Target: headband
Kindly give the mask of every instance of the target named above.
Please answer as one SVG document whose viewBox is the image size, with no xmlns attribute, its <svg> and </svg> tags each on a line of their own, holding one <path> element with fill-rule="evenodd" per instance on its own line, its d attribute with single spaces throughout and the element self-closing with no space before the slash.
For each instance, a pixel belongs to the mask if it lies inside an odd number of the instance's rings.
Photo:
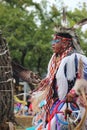
<svg viewBox="0 0 87 130">
<path fill-rule="evenodd" d="M 51 44 L 62 43 L 68 43 L 72 41 L 72 39 L 71 38 L 67 38 L 62 36 L 55 35 L 52 41 L 51 40 Z"/>
</svg>

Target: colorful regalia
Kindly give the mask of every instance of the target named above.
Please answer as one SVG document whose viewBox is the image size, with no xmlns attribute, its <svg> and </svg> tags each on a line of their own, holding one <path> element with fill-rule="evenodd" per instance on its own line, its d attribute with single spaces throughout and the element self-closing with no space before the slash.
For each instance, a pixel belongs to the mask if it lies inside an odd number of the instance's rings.
<svg viewBox="0 0 87 130">
<path fill-rule="evenodd" d="M 80 87 L 78 84 L 74 87 L 76 81 L 79 79 L 79 80 L 83 78 L 85 81 L 85 82 L 83 82 L 85 88 L 87 87 L 85 83 L 86 81 L 87 82 L 87 58 L 84 54 L 80 47 L 79 42 L 77 38 L 77 36 L 73 30 L 74 29 L 62 28 L 55 35 L 54 40 L 53 38 L 52 44 L 54 44 L 54 42 L 61 43 L 59 42 L 64 43 L 64 45 L 61 49 L 60 53 L 54 53 L 51 58 L 48 65 L 48 71 L 47 76 L 43 79 L 39 85 L 37 90 L 32 93 L 32 95 L 34 102 L 35 105 L 40 103 L 42 100 L 46 100 L 46 103 L 44 109 L 44 114 L 45 118 L 44 123 L 42 119 L 41 124 L 42 128 L 38 127 L 35 127 L 35 130 L 69 130 L 70 128 L 73 130 L 76 126 L 76 129 L 74 130 L 79 130 L 77 129 L 76 125 L 78 126 L 78 129 L 84 121 L 84 128 L 82 128 L 82 130 L 86 130 L 87 129 L 86 122 L 84 119 L 86 119 L 86 115 L 84 115 L 86 111 L 87 108 L 83 106 L 81 106 L 78 99 L 81 94 L 81 92 L 79 92 L 80 94 L 77 93 L 78 88 Z M 71 97 L 67 98 L 67 96 L 69 93 L 73 98 L 69 104 L 68 103 L 68 99 Z M 80 64 L 80 59 L 82 62 L 83 66 L 82 68 L 80 67 L 79 69 Z M 86 103 L 87 101 L 85 102 L 85 106 L 87 105 Z M 80 125 L 77 125 L 79 123 L 80 121 Z M 86 92 L 83 93 L 86 94 Z"/>
</svg>

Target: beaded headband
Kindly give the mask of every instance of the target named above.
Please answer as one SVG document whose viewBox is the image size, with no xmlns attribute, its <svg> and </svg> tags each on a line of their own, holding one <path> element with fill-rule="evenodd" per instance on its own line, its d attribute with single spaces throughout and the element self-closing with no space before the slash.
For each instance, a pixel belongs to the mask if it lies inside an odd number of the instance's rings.
<svg viewBox="0 0 87 130">
<path fill-rule="evenodd" d="M 62 36 L 55 35 L 52 41 L 51 40 L 51 44 L 55 44 L 58 43 L 56 44 L 60 43 L 64 43 L 68 42 L 68 43 L 72 41 L 72 39 L 71 38 L 67 38 Z"/>
</svg>

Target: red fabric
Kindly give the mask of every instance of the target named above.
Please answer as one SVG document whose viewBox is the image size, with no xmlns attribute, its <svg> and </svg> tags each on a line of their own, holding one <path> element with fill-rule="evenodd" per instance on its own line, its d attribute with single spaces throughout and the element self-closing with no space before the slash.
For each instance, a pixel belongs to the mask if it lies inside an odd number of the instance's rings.
<svg viewBox="0 0 87 130">
<path fill-rule="evenodd" d="M 57 70 L 58 69 L 61 62 L 64 57 L 68 55 L 67 54 L 73 49 L 71 47 L 68 49 L 63 53 L 61 53 L 63 54 L 59 56 L 61 57 L 56 57 L 56 53 L 54 56 L 51 62 L 50 70 L 48 71 L 50 71 L 49 76 L 50 80 L 53 80 L 55 74 Z"/>
<path fill-rule="evenodd" d="M 31 105 L 30 103 L 29 108 L 32 112 L 32 104 Z"/>
</svg>

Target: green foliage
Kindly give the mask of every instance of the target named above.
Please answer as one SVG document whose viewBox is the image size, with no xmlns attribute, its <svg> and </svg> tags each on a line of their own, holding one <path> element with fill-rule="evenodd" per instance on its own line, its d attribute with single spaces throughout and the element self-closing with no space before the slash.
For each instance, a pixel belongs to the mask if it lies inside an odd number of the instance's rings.
<svg viewBox="0 0 87 130">
<path fill-rule="evenodd" d="M 60 25 L 62 14 L 61 16 L 62 9 L 62 5 L 61 8 L 55 5 L 53 5 L 50 7 L 50 11 L 48 11 L 48 4 L 46 0 L 43 0 L 40 4 L 36 3 L 31 0 L 2 0 L 0 3 L 0 29 L 2 30 L 3 34 L 8 42 L 11 55 L 12 59 L 19 63 L 25 67 L 36 72 L 40 72 L 38 73 L 42 76 L 46 73 L 47 69 L 47 65 L 50 58 L 52 54 L 52 50 L 50 44 L 52 38 L 53 33 L 54 35 L 53 28 L 55 24 L 56 23 Z M 87 10 L 86 5 L 83 5 L 79 11 L 79 9 L 75 9 L 72 13 L 72 11 L 68 11 L 67 14 L 67 18 L 69 22 L 69 26 L 71 27 L 77 22 L 85 17 L 87 13 Z M 83 48 L 86 55 L 87 55 L 87 45 L 84 39 L 86 39 L 87 37 L 87 30 L 84 34 L 81 30 L 82 29 L 78 29 L 77 31 L 81 44 L 82 48 Z M 31 12 L 30 10 L 31 8 Z"/>
</svg>

